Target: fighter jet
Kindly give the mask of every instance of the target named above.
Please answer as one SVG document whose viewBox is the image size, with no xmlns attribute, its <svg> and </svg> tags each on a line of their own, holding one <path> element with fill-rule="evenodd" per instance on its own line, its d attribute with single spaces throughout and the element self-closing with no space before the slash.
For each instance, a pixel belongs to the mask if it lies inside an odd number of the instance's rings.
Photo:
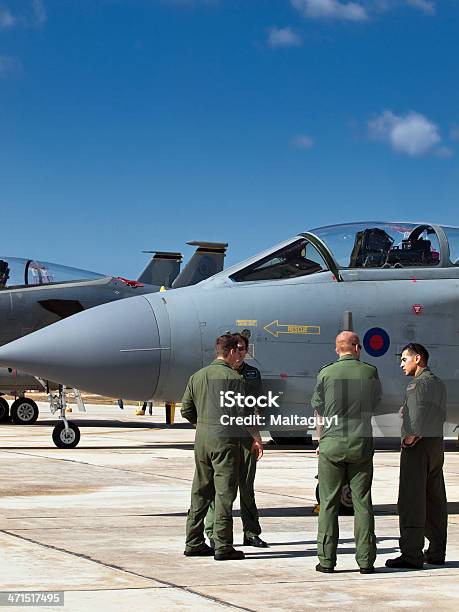
<svg viewBox="0 0 459 612">
<path fill-rule="evenodd" d="M 406 387 L 406 381 L 399 367 L 399 353 L 406 342 L 417 341 L 427 346 L 431 354 L 430 366 L 448 384 L 448 425 L 451 430 L 459 421 L 459 394 L 457 360 L 459 337 L 458 285 L 459 281 L 459 228 L 423 223 L 367 222 L 321 227 L 299 234 L 196 285 L 162 293 L 142 295 L 93 308 L 0 348 L 0 363 L 30 371 L 35 375 L 108 396 L 176 402 L 180 400 L 189 375 L 213 359 L 215 338 L 228 330 L 243 330 L 249 335 L 252 361 L 260 369 L 267 389 L 278 397 L 279 406 L 274 423 L 268 423 L 271 435 L 283 437 L 297 426 L 291 420 L 295 415 L 306 418 L 312 416 L 309 402 L 319 368 L 336 359 L 334 344 L 336 334 L 343 329 L 354 329 L 363 340 L 362 359 L 377 366 L 384 391 L 381 413 L 376 419 L 375 426 L 377 435 L 398 435 L 391 430 Z"/>
<path fill-rule="evenodd" d="M 101 304 L 141 294 L 156 292 L 163 288 L 194 284 L 223 269 L 223 261 L 228 244 L 195 241 L 187 243 L 198 248 L 180 273 L 182 254 L 177 252 L 147 251 L 154 254 L 136 281 L 34 260 L 0 256 L 0 346 L 77 313 Z M 17 370 L 0 368 L 0 393 L 11 393 L 19 396 L 11 405 L 11 419 L 18 424 L 33 424 L 38 417 L 38 406 L 33 400 L 24 396 L 25 390 L 56 390 L 57 385 L 36 378 Z M 0 397 L 0 422 L 10 418 L 9 406 L 5 399 Z"/>
</svg>

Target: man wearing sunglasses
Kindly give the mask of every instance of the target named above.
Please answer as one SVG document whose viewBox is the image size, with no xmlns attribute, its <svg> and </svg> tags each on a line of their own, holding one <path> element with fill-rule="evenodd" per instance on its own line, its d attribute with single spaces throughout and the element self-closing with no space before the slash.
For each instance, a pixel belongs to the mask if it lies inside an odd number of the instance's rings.
<svg viewBox="0 0 459 612">
<path fill-rule="evenodd" d="M 336 417 L 332 425 L 322 431 L 320 437 L 319 470 L 319 484 L 320 506 L 317 543 L 319 562 L 315 570 L 325 573 L 332 573 L 336 564 L 336 554 L 339 536 L 338 515 L 343 485 L 348 482 L 351 490 L 354 509 L 354 528 L 356 548 L 356 560 L 362 574 L 373 573 L 376 554 L 376 545 L 371 490 L 373 471 L 373 445 L 371 417 L 381 397 L 381 388 L 376 367 L 360 361 L 361 346 L 358 335 L 349 331 L 342 331 L 336 338 L 337 361 L 322 368 L 317 377 L 317 383 L 310 404 L 320 417 Z"/>
<path fill-rule="evenodd" d="M 264 548 L 269 545 L 260 538 L 261 528 L 259 521 L 259 516 L 255 500 L 254 484 L 257 464 L 263 453 L 262 441 L 257 431 L 252 430 L 240 438 L 239 480 L 240 510 L 244 533 L 243 545 Z M 234 366 L 235 370 L 244 378 L 244 392 L 246 396 L 250 395 L 256 397 L 262 394 L 262 387 L 260 371 L 255 367 L 246 363 L 245 359 L 248 353 L 249 343 L 246 335 L 235 333 L 238 343 L 239 357 Z M 214 544 L 213 532 L 214 528 L 214 503 L 211 503 L 205 522 L 205 530 L 211 544 Z"/>
<path fill-rule="evenodd" d="M 432 373 L 428 366 L 429 353 L 423 345 L 411 342 L 402 349 L 400 366 L 406 375 L 413 379 L 407 386 L 405 400 L 401 409 L 402 418 L 400 472 L 398 507 L 400 531 L 400 546 L 401 556 L 386 561 L 386 567 L 421 569 L 424 563 L 444 566 L 447 534 L 447 504 L 443 472 L 444 449 L 443 428 L 446 417 L 446 388 L 442 381 Z M 429 548 L 423 553 L 424 540 L 425 536 L 429 542 Z"/>
</svg>

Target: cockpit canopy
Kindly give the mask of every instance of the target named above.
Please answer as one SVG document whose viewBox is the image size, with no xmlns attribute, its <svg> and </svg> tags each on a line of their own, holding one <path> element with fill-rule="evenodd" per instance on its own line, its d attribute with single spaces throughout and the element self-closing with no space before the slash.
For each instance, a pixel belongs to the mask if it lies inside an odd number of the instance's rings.
<svg viewBox="0 0 459 612">
<path fill-rule="evenodd" d="M 46 262 L 41 262 L 34 260 L 11 257 L 5 257 L 0 255 L 0 289 L 6 288 L 25 287 L 70 282 L 93 280 L 104 277 L 104 275 L 88 271 Z"/>
<path fill-rule="evenodd" d="M 339 277 L 339 271 L 349 269 L 383 269 L 444 267 L 459 266 L 459 228 L 425 224 L 403 223 L 366 222 L 322 227 L 313 229 L 286 243 L 276 249 L 250 261 L 245 267 L 238 269 L 228 276 L 232 280 L 238 282 L 287 279 L 330 271 Z"/>
<path fill-rule="evenodd" d="M 339 268 L 383 268 L 424 267 L 439 266 L 441 259 L 441 247 L 439 237 L 435 228 L 425 224 L 418 225 L 409 223 L 370 223 L 347 224 L 314 229 L 307 233 L 313 234 L 323 242 L 333 256 Z"/>
</svg>

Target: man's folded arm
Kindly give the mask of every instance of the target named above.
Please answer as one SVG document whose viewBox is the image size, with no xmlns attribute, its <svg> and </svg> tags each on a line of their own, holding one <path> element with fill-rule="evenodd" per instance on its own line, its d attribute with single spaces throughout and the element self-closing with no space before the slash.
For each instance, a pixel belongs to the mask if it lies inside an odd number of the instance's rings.
<svg viewBox="0 0 459 612">
<path fill-rule="evenodd" d="M 191 424 L 195 425 L 197 422 L 197 412 L 196 407 L 194 403 L 191 390 L 191 385 L 189 381 L 182 399 L 181 413 L 182 417 L 189 421 Z"/>
</svg>

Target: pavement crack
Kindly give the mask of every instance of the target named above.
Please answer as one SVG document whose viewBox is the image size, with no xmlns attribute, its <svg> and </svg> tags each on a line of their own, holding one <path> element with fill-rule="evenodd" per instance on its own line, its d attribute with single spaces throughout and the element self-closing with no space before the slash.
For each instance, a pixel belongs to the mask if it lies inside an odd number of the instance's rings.
<svg viewBox="0 0 459 612">
<path fill-rule="evenodd" d="M 111 563 L 107 563 L 82 553 L 78 553 L 67 549 L 49 544 L 46 544 L 28 537 L 23 536 L 8 530 L 0 529 L 0 532 L 11 537 L 37 545 L 47 549 L 73 556 L 84 560 L 92 562 L 107 568 L 111 569 L 133 576 L 154 582 L 163 585 L 167 587 L 190 593 L 207 600 L 229 608 L 241 610 L 248 612 L 255 612 L 253 609 L 239 606 L 226 601 L 219 598 L 201 593 L 193 588 L 179 585 L 170 581 L 159 579 L 136 572 Z"/>
</svg>

